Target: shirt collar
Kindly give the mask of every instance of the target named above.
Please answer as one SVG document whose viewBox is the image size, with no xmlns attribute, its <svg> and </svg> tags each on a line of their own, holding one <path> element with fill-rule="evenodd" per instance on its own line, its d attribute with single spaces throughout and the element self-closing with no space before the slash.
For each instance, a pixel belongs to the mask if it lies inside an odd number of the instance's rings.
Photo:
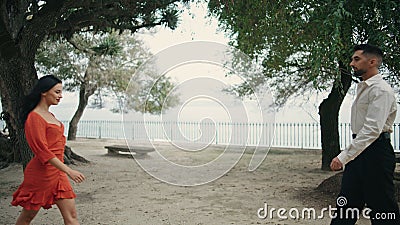
<svg viewBox="0 0 400 225">
<path fill-rule="evenodd" d="M 377 74 L 371 77 L 368 80 L 361 82 L 364 83 L 368 86 L 371 86 L 372 84 L 380 82 L 380 81 L 384 79 L 382 78 L 381 74 Z"/>
</svg>

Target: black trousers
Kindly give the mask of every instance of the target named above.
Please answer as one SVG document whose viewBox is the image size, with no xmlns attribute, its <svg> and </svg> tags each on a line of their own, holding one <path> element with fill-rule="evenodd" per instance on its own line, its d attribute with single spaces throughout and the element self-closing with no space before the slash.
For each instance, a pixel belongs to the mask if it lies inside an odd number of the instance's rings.
<svg viewBox="0 0 400 225">
<path fill-rule="evenodd" d="M 379 138 L 368 147 L 358 156 L 346 165 L 342 180 L 342 184 L 336 207 L 336 218 L 332 219 L 331 225 L 354 225 L 358 218 L 354 216 L 357 208 L 360 218 L 364 215 L 361 213 L 370 211 L 368 215 L 373 225 L 400 225 L 400 219 L 399 208 L 395 196 L 395 192 L 393 180 L 395 165 L 395 158 L 394 151 L 389 139 L 385 138 Z"/>
</svg>

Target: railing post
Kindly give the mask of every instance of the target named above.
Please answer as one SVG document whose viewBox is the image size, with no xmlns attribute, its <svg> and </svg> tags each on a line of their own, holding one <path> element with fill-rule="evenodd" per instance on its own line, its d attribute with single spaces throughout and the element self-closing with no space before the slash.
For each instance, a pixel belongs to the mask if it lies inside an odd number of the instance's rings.
<svg viewBox="0 0 400 225">
<path fill-rule="evenodd" d="M 218 124 L 220 123 L 215 123 L 215 143 L 217 146 L 218 142 L 218 131 L 219 125 Z"/>
<path fill-rule="evenodd" d="M 101 123 L 100 121 L 98 126 L 99 132 L 99 139 L 101 139 Z"/>
<path fill-rule="evenodd" d="M 301 138 L 301 149 L 304 149 L 304 137 L 303 132 L 304 128 L 303 123 L 299 124 L 301 125 L 301 135 L 302 133 Z"/>
<path fill-rule="evenodd" d="M 393 124 L 393 135 L 394 133 L 393 138 L 394 136 L 393 141 L 393 145 L 396 150 L 396 140 L 395 136 L 396 132 L 396 124 Z"/>
<path fill-rule="evenodd" d="M 135 140 L 135 121 L 133 121 L 132 124 L 132 140 Z"/>
</svg>

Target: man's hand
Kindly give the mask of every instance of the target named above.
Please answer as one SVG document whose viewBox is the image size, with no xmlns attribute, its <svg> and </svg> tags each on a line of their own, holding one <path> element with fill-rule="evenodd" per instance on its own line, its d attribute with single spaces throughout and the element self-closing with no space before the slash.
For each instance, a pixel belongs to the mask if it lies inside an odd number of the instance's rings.
<svg viewBox="0 0 400 225">
<path fill-rule="evenodd" d="M 343 165 L 341 161 L 336 157 L 331 161 L 330 167 L 332 171 L 337 171 L 342 169 L 343 167 Z"/>
</svg>

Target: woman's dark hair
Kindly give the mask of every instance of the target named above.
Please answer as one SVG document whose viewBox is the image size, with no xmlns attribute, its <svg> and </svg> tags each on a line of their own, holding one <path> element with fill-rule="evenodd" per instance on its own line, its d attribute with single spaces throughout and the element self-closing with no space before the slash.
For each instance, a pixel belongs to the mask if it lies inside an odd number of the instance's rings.
<svg viewBox="0 0 400 225">
<path fill-rule="evenodd" d="M 60 79 L 53 75 L 48 75 L 41 77 L 34 86 L 30 93 L 26 96 L 25 97 L 23 104 L 22 113 L 22 119 L 21 117 L 23 124 L 24 124 L 26 120 L 29 113 L 37 106 L 40 101 L 41 97 L 41 94 L 48 91 L 49 90 L 57 84 L 62 82 Z"/>
</svg>

